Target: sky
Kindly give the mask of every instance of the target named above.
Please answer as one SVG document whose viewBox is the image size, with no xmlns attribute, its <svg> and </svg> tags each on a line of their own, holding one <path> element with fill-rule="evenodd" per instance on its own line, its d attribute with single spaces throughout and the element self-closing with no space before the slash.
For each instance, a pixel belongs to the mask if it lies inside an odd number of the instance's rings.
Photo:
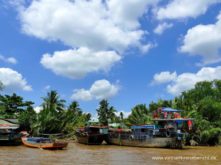
<svg viewBox="0 0 221 165">
<path fill-rule="evenodd" d="M 148 104 L 159 99 L 171 99 L 179 95 L 182 91 L 191 89 L 198 81 L 221 79 L 221 0 L 129 0 L 125 1 L 111 0 L 0 0 L 0 80 L 4 86 L 3 94 L 10 94 L 14 92 L 28 100 L 34 101 L 36 110 L 38 110 L 44 96 L 51 90 L 57 90 L 61 98 L 67 100 L 67 105 L 74 101 L 79 101 L 81 107 L 85 112 L 89 112 L 95 115 L 100 99 L 107 99 L 118 111 L 122 111 L 127 115 L 136 104 Z"/>
</svg>

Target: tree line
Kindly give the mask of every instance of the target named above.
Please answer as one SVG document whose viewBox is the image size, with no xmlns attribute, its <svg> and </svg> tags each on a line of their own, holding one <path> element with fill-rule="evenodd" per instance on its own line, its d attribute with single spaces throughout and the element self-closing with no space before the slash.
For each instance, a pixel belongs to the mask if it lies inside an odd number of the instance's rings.
<svg viewBox="0 0 221 165">
<path fill-rule="evenodd" d="M 221 80 L 215 80 L 213 81 L 208 81 L 198 82 L 193 89 L 183 92 L 178 96 L 171 100 L 166 100 L 160 99 L 156 102 L 151 102 L 148 106 L 145 104 L 138 104 L 133 107 L 129 116 L 125 117 L 121 111 L 119 116 L 116 115 L 117 110 L 109 104 L 108 100 L 101 100 L 99 103 L 99 107 L 96 109 L 100 125 L 107 125 L 110 123 L 121 123 L 121 125 L 129 126 L 132 125 L 148 124 L 152 123 L 152 115 L 153 111 L 160 107 L 170 107 L 182 110 L 182 116 L 190 117 L 194 119 L 194 128 L 186 139 L 187 141 L 192 140 L 204 145 L 214 145 L 219 144 L 221 132 Z M 30 101 L 25 101 L 22 97 L 15 94 L 9 95 L 0 95 L 0 118 L 18 118 L 22 130 L 26 130 L 34 135 L 63 133 L 62 134 L 73 136 L 77 127 L 85 126 L 91 118 L 91 113 L 84 113 L 77 101 L 73 101 L 70 105 L 66 106 L 66 101 L 61 99 L 59 95 L 56 91 L 53 90 L 48 92 L 46 96 L 42 98 L 42 110 L 38 113 L 35 112 L 33 108 L 34 102 Z M 5 89 L 0 82 L 0 90 Z"/>
</svg>

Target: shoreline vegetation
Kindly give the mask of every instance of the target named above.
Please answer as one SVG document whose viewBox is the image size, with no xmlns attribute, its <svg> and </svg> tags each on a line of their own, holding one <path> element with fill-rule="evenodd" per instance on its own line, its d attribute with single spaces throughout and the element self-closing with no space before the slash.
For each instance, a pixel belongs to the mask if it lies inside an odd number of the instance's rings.
<svg viewBox="0 0 221 165">
<path fill-rule="evenodd" d="M 187 136 L 185 141 L 186 145 L 197 145 L 208 146 L 221 145 L 221 80 L 215 80 L 213 81 L 208 81 L 198 82 L 193 89 L 183 92 L 178 96 L 170 100 L 164 100 L 160 99 L 156 102 L 151 102 L 148 106 L 145 104 L 136 104 L 131 110 L 131 114 L 126 118 L 121 111 L 119 116 L 116 115 L 117 110 L 113 106 L 109 105 L 108 100 L 101 100 L 97 109 L 98 118 L 100 125 L 107 125 L 111 123 L 120 123 L 121 126 L 127 127 L 131 125 L 135 125 L 150 124 L 152 121 L 152 114 L 158 107 L 171 107 L 177 109 L 183 110 L 181 114 L 184 116 L 194 119 L 194 126 Z M 34 102 L 30 101 L 26 101 L 20 96 L 14 93 L 11 95 L 4 95 L 0 94 L 0 118 L 7 118 L 18 119 L 21 131 L 26 131 L 31 135 L 36 136 L 40 136 L 44 135 L 54 139 L 59 138 L 66 140 L 73 142 L 76 142 L 75 132 L 77 128 L 82 127 L 88 124 L 91 118 L 91 114 L 83 112 L 78 102 L 74 100 L 70 105 L 66 105 L 66 101 L 61 99 L 59 95 L 56 91 L 53 90 L 48 92 L 46 96 L 42 98 L 42 110 L 38 113 L 35 112 L 33 107 Z M 0 83 L 0 91 L 4 91 L 4 87 L 2 83 Z"/>
</svg>

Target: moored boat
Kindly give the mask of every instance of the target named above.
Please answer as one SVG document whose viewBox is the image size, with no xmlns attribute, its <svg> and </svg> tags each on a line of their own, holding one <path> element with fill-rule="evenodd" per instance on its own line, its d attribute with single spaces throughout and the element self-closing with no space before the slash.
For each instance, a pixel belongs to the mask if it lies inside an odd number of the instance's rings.
<svg viewBox="0 0 221 165">
<path fill-rule="evenodd" d="M 110 129 L 109 131 L 109 135 L 108 142 L 109 144 L 129 146 L 144 147 L 149 147 L 176 148 L 180 149 L 183 147 L 184 137 L 187 131 L 192 129 L 192 119 L 186 118 L 181 118 L 180 114 L 180 110 L 177 110 L 169 108 L 160 108 L 153 113 L 153 124 L 141 125 L 135 125 L 131 126 L 131 128 L 126 130 L 124 129 Z"/>
<path fill-rule="evenodd" d="M 103 141 L 107 139 L 108 135 L 108 127 L 104 126 L 85 126 L 87 127 L 79 128 L 76 132 L 76 136 L 79 143 L 87 144 L 96 145 L 102 144 Z"/>
<path fill-rule="evenodd" d="M 0 119 L 0 144 L 3 145 L 10 145 L 19 144 L 21 140 L 20 141 L 21 137 L 21 134 L 20 134 L 18 121 L 15 119 Z"/>
<path fill-rule="evenodd" d="M 162 134 L 157 133 L 155 127 L 154 129 L 154 125 L 142 125 L 138 126 L 132 126 L 130 131 L 126 130 L 127 131 L 118 129 L 116 130 L 110 130 L 109 133 L 109 139 L 108 143 L 110 144 L 126 146 L 145 147 L 159 147 L 164 148 L 168 147 L 175 148 L 182 148 L 182 133 L 175 133 L 169 137 L 165 136 Z"/>
<path fill-rule="evenodd" d="M 48 138 L 38 137 L 22 137 L 22 141 L 25 146 L 34 148 L 51 149 L 62 149 L 67 147 L 68 143 L 66 142 L 64 142 L 54 141 Z"/>
</svg>

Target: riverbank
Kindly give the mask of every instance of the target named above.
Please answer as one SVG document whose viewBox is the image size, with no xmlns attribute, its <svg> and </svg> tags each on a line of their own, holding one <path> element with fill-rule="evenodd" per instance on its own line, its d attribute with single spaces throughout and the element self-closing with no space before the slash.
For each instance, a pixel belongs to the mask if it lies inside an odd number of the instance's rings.
<svg viewBox="0 0 221 165">
<path fill-rule="evenodd" d="M 134 147 L 112 146 L 107 145 L 93 146 L 86 145 L 70 142 L 67 149 L 54 151 L 45 150 L 29 148 L 22 145 L 20 146 L 1 146 L 0 155 L 0 164 L 30 164 L 35 165 L 42 164 L 40 165 L 54 164 L 58 165 L 62 164 L 66 165 L 81 164 L 97 164 L 128 165 L 139 165 L 150 164 L 154 165 L 165 164 L 182 164 L 191 163 L 191 165 L 199 164 L 200 165 L 207 164 L 211 164 L 215 165 L 221 164 L 221 146 L 213 147 L 203 147 L 199 146 L 195 147 L 191 147 L 187 146 L 182 150 L 177 150 L 154 148 L 140 148 Z"/>
</svg>

